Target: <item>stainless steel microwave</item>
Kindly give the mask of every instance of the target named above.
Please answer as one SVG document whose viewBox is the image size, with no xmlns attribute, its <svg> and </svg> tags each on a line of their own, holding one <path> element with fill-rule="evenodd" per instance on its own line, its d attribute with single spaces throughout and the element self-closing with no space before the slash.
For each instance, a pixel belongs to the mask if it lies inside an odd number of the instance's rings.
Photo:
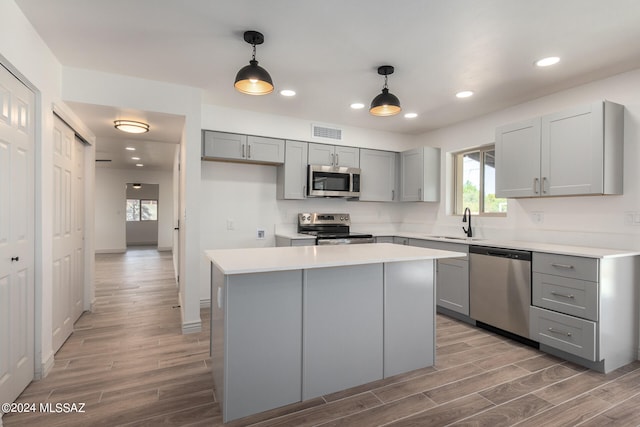
<svg viewBox="0 0 640 427">
<path fill-rule="evenodd" d="M 348 167 L 317 165 L 308 165 L 308 175 L 307 196 L 312 197 L 342 197 L 355 198 L 360 196 L 360 169 Z"/>
</svg>

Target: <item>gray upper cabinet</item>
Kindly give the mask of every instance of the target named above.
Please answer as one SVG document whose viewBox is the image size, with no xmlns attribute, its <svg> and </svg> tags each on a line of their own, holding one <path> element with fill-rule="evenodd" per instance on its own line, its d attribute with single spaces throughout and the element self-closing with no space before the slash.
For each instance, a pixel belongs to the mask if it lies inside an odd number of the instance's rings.
<svg viewBox="0 0 640 427">
<path fill-rule="evenodd" d="M 222 160 L 247 162 L 281 164 L 284 163 L 285 149 L 284 140 L 279 139 L 220 132 L 203 130 L 203 140 L 202 155 L 203 159 Z"/>
<path fill-rule="evenodd" d="M 285 143 L 285 161 L 283 165 L 278 166 L 277 175 L 277 189 L 276 193 L 278 199 L 304 199 L 306 195 L 308 143 L 299 141 L 291 141 L 287 140 Z"/>
<path fill-rule="evenodd" d="M 376 201 L 389 202 L 398 200 L 398 193 L 396 185 L 396 177 L 397 165 L 399 161 L 399 154 L 394 152 L 366 149 L 360 149 L 361 186 L 360 201 Z"/>
<path fill-rule="evenodd" d="M 623 122 L 624 106 L 607 101 L 601 101 L 518 123 L 499 127 L 496 131 L 496 196 L 501 197 L 529 197 L 600 194 L 622 194 L 623 162 Z"/>
<path fill-rule="evenodd" d="M 308 164 L 351 167 L 360 167 L 360 163 L 359 148 L 354 147 L 327 145 L 329 144 L 309 143 L 308 160 Z"/>
<path fill-rule="evenodd" d="M 401 201 L 439 202 L 440 198 L 440 149 L 431 147 L 421 147 L 412 150 L 401 152 Z"/>
</svg>

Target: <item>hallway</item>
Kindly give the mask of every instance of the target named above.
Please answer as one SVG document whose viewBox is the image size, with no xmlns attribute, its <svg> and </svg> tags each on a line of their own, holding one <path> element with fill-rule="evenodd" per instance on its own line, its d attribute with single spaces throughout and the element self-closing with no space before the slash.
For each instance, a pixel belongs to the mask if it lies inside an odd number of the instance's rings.
<svg viewBox="0 0 640 427">
<path fill-rule="evenodd" d="M 44 380 L 31 383 L 16 402 L 48 402 L 85 403 L 84 413 L 44 413 L 10 414 L 3 416 L 4 426 L 112 426 L 143 421 L 148 425 L 188 425 L 191 418 L 200 425 L 212 425 L 218 418 L 218 405 L 214 404 L 213 381 L 207 364 L 209 360 L 209 348 L 208 317 L 203 318 L 204 331 L 197 334 L 181 335 L 177 288 L 175 284 L 171 252 L 159 252 L 154 248 L 134 248 L 123 254 L 96 254 L 96 301 L 93 313 L 84 313 L 75 325 L 75 330 L 56 355 L 54 368 Z M 203 310 L 203 316 L 207 316 L 208 310 Z"/>
</svg>

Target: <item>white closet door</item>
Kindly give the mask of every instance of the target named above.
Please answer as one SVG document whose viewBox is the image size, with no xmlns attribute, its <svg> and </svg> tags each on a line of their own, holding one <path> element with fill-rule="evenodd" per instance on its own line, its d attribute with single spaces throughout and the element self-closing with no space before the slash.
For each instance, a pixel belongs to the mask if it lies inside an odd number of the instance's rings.
<svg viewBox="0 0 640 427">
<path fill-rule="evenodd" d="M 35 97 L 33 93 L 2 66 L 0 66 L 0 402 L 12 402 L 33 379 L 34 369 L 34 214 L 35 207 L 34 172 L 34 113 Z"/>
<path fill-rule="evenodd" d="M 54 124 L 54 146 L 53 197 L 54 201 L 53 222 L 53 321 L 52 328 L 53 350 L 57 351 L 73 331 L 73 324 L 82 312 L 84 264 L 83 236 L 84 232 L 83 179 L 83 146 L 81 141 L 76 138 L 74 131 L 56 116 Z"/>
</svg>

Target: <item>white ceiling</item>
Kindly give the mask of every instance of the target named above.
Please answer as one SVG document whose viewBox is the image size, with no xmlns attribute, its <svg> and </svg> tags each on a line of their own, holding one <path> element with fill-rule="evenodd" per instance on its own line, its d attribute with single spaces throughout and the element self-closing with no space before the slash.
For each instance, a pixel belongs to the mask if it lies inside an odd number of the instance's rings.
<svg viewBox="0 0 640 427">
<path fill-rule="evenodd" d="M 410 134 L 418 134 L 587 82 L 640 67 L 640 0 L 412 0 L 392 1 L 370 0 L 326 0 L 313 2 L 297 0 L 182 0 L 15 0 L 24 13 L 63 65 L 174 83 L 202 88 L 206 103 L 296 117 L 329 124 L 346 125 Z M 272 75 L 276 89 L 291 88 L 299 94 L 291 99 L 275 93 L 260 97 L 243 95 L 233 89 L 234 74 L 251 58 L 251 46 L 242 40 L 243 31 L 252 29 L 264 33 L 265 43 L 257 47 L 257 59 Z M 367 108 L 357 111 L 348 108 L 353 101 L 368 105 L 382 87 L 383 78 L 376 73 L 378 65 L 392 64 L 397 70 L 389 79 L 389 90 L 400 98 L 404 112 L 417 112 L 419 117 L 408 120 L 401 115 L 381 118 L 369 115 Z M 73 104 L 74 110 L 98 137 L 118 138 L 91 123 L 112 122 L 121 112 Z M 534 60 L 551 55 L 562 57 L 560 64 L 543 70 L 533 66 Z M 459 100 L 453 95 L 460 90 L 474 90 L 473 98 Z M 159 127 L 145 136 L 161 143 L 165 139 Z"/>
</svg>

